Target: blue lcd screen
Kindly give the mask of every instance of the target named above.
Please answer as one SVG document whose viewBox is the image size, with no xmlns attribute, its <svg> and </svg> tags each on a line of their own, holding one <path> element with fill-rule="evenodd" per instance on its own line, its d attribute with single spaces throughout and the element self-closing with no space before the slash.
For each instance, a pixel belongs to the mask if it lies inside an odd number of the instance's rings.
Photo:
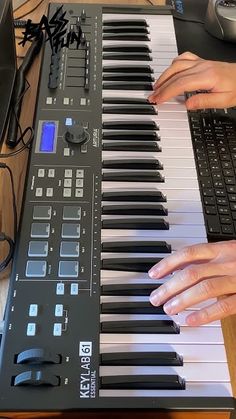
<svg viewBox="0 0 236 419">
<path fill-rule="evenodd" d="M 42 123 L 41 138 L 40 137 L 39 151 L 41 152 L 45 152 L 49 153 L 54 151 L 55 138 L 56 126 L 55 122 L 47 121 Z"/>
</svg>

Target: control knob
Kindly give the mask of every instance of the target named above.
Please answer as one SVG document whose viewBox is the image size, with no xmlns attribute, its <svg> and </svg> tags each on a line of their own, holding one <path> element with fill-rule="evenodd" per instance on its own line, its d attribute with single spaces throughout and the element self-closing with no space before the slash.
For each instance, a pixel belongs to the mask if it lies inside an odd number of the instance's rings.
<svg viewBox="0 0 236 419">
<path fill-rule="evenodd" d="M 89 134 L 83 126 L 79 126 L 73 125 L 75 126 L 68 127 L 68 128 L 65 134 L 65 139 L 68 143 L 77 144 L 81 145 L 82 144 L 86 142 L 89 138 Z"/>
</svg>

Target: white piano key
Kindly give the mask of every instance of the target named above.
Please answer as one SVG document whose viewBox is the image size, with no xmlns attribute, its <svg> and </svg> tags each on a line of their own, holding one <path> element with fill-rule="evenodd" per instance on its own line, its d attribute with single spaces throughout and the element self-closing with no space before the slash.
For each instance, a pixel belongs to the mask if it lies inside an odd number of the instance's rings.
<svg viewBox="0 0 236 419">
<path fill-rule="evenodd" d="M 166 119 L 162 119 L 157 115 L 156 117 L 152 115 L 142 115 L 142 117 L 139 115 L 133 115 L 107 114 L 103 114 L 103 122 L 110 121 L 141 121 L 139 120 L 146 121 L 151 121 L 156 122 L 159 127 L 160 123 L 163 128 L 176 129 L 186 129 L 189 127 L 189 123 L 186 119 L 182 120 L 178 119 L 171 119 L 169 114 L 167 121 Z"/>
<path fill-rule="evenodd" d="M 142 314 L 138 315 L 138 314 L 134 315 L 130 314 L 102 314 L 101 317 L 101 322 L 112 321 L 118 322 L 122 321 L 126 321 L 151 320 L 172 320 L 178 325 L 182 328 L 185 327 L 189 327 L 186 323 L 186 317 L 191 313 L 197 311 L 195 310 L 186 310 L 176 315 L 169 316 L 162 314 L 152 314 L 154 315 Z M 220 321 L 215 321 L 208 324 L 205 324 L 200 327 L 216 327 L 221 328 L 221 324 Z"/>
<path fill-rule="evenodd" d="M 114 366 L 100 366 L 100 376 L 104 376 L 139 375 L 163 375 L 168 375 L 175 374 L 179 375 L 183 378 L 185 378 L 187 382 L 230 382 L 230 379 L 228 370 L 227 363 L 211 363 L 203 364 L 203 365 L 195 363 L 187 363 L 182 366 Z"/>
<path fill-rule="evenodd" d="M 170 239 L 166 241 L 169 245 L 171 245 L 173 251 L 182 249 L 183 247 L 190 246 L 195 244 L 199 244 L 199 238 L 170 238 Z M 157 241 L 155 238 L 146 236 L 148 237 L 144 238 L 138 238 L 134 241 L 137 243 L 142 243 L 142 241 L 148 241 L 153 242 Z M 127 242 L 132 241 L 132 238 L 124 237 L 125 238 L 119 237 L 118 241 L 123 241 Z M 102 241 L 106 243 L 112 242 L 114 241 L 112 237 L 109 237 Z M 207 242 L 207 239 L 203 240 L 205 241 L 200 241 L 203 243 Z"/>
<path fill-rule="evenodd" d="M 200 201 L 192 201 L 176 200 L 170 201 L 172 200 L 168 199 L 168 202 L 160 203 L 150 203 L 148 204 L 153 204 L 153 206 L 158 205 L 162 205 L 171 213 L 179 212 L 184 213 L 184 212 L 189 213 L 201 213 L 202 211 L 202 205 Z M 109 202 L 109 205 L 117 205 L 117 204 L 125 206 L 131 204 L 124 201 L 117 201 L 119 202 L 113 201 L 103 201 L 101 205 L 108 205 L 108 202 Z M 146 204 L 143 202 L 133 202 L 132 205 L 139 204 Z M 148 203 L 148 199 L 147 197 L 146 203 Z"/>
<path fill-rule="evenodd" d="M 150 158 L 152 157 L 157 159 L 162 160 L 162 158 L 168 159 L 173 157 L 174 158 L 183 158 L 183 150 L 182 148 L 178 148 L 176 144 L 176 148 L 172 148 L 162 147 L 161 145 L 161 149 L 160 152 L 144 152 L 126 151 L 124 152 L 126 157 L 143 158 Z M 190 149 L 192 148 L 186 148 L 184 152 L 185 158 L 186 159 L 191 159 L 194 163 L 193 156 L 193 150 Z M 110 157 L 116 155 L 117 152 L 111 151 L 104 151 L 106 152 L 106 156 Z M 122 153 L 120 150 L 119 152 L 120 156 Z M 192 162 L 192 167 L 194 167 Z"/>
<path fill-rule="evenodd" d="M 194 213 L 194 214 L 185 212 L 181 213 L 177 212 L 173 213 L 169 212 L 167 216 L 142 216 L 142 218 L 144 218 L 149 219 L 150 217 L 154 219 L 155 218 L 158 222 L 158 219 L 165 219 L 170 224 L 170 228 L 175 225 L 182 225 L 187 227 L 189 225 L 201 225 L 199 226 L 205 225 L 203 215 L 202 213 Z M 101 220 L 118 220 L 122 221 L 124 219 L 129 219 L 134 221 L 139 219 L 141 217 L 139 216 L 133 215 L 135 216 L 127 215 L 103 215 Z"/>
<path fill-rule="evenodd" d="M 141 344 L 146 343 L 153 344 L 157 344 L 165 342 L 167 344 L 201 344 L 205 345 L 212 344 L 223 344 L 224 342 L 222 332 L 220 327 L 203 326 L 192 328 L 183 326 L 185 327 L 180 327 L 180 334 L 139 334 L 131 333 L 133 334 L 111 333 L 100 333 L 100 342 L 103 344 L 111 343 L 115 344 L 122 344 L 120 343 L 129 344 Z"/>
<path fill-rule="evenodd" d="M 151 153 L 147 156 L 146 154 L 142 153 L 141 158 L 144 159 L 149 158 L 153 158 L 159 160 L 161 164 L 162 164 L 164 168 L 176 168 L 180 170 L 181 169 L 192 169 L 196 170 L 195 162 L 193 158 L 189 157 L 179 157 L 171 156 L 167 157 L 162 155 L 163 154 Z M 119 151 L 119 155 L 118 152 L 104 151 L 102 151 L 102 156 L 103 160 L 117 160 L 121 159 L 125 161 L 128 160 L 135 158 L 133 152 L 123 152 Z"/>
<path fill-rule="evenodd" d="M 177 354 L 183 357 L 184 364 L 191 362 L 192 363 L 207 363 L 211 362 L 216 363 L 222 363 L 227 362 L 226 352 L 223 344 L 219 345 L 191 345 L 171 344 L 167 344 L 163 343 L 158 345 L 152 344 L 123 344 L 118 345 L 108 344 L 102 344 L 100 347 L 100 353 L 112 353 L 116 352 L 120 353 L 145 352 L 177 352 Z"/>
<path fill-rule="evenodd" d="M 99 396 L 104 398 L 109 397 L 124 397 L 149 398 L 153 397 L 155 398 L 176 397 L 180 398 L 191 397 L 199 397 L 203 398 L 215 397 L 219 398 L 224 397 L 232 397 L 232 390 L 230 382 L 220 383 L 205 382 L 189 383 L 187 381 L 187 385 L 185 390 L 123 390 L 99 390 Z"/>
<path fill-rule="evenodd" d="M 166 196 L 168 195 L 168 197 L 167 201 L 171 200 L 188 201 L 201 201 L 199 189 L 174 189 L 168 189 L 163 185 L 158 184 L 158 185 L 159 186 L 155 185 L 157 187 L 150 188 L 150 183 L 147 187 L 142 188 L 138 185 L 132 185 L 132 186 L 128 188 L 126 184 L 122 189 L 119 182 L 115 189 L 113 188 L 111 184 L 113 182 L 109 182 L 110 186 L 107 185 L 108 181 L 103 183 L 102 188 L 103 192 L 108 191 L 108 192 L 113 191 L 133 191 L 138 190 L 155 191 L 155 190 L 160 191 Z"/>
<path fill-rule="evenodd" d="M 168 190 L 169 189 L 194 189 L 198 190 L 199 188 L 197 179 L 185 179 L 183 178 L 179 179 L 171 178 L 167 179 L 166 177 L 165 182 L 159 182 L 161 183 L 155 182 L 151 182 L 157 185 L 157 189 L 162 191 L 164 189 Z M 119 188 L 123 186 L 124 188 L 135 189 L 138 187 L 141 189 L 145 189 L 149 184 L 150 186 L 150 182 L 127 182 L 109 181 L 103 181 L 102 184 L 102 190 L 106 189 L 103 187 L 110 188 L 114 187 L 114 189 Z M 141 173 L 140 176 L 141 178 Z M 105 183 L 106 185 L 103 184 Z"/>
<path fill-rule="evenodd" d="M 123 90 L 123 92 L 119 90 L 102 90 L 102 96 L 103 98 L 108 97 L 106 98 L 115 97 L 129 98 L 130 96 L 127 92 L 125 95 Z M 169 99 L 168 101 L 163 104 L 159 105 L 156 105 L 158 110 L 158 106 L 162 106 L 170 104 L 177 104 L 183 105 L 185 102 L 185 97 L 182 95 L 180 95 Z M 147 98 L 150 94 L 150 92 L 144 91 L 133 91 L 131 96 L 135 98 Z M 128 66 L 130 65 L 125 63 L 121 65 Z"/>
<path fill-rule="evenodd" d="M 206 231 L 204 225 L 189 225 L 184 228 L 183 225 L 174 225 L 168 230 L 140 230 L 110 229 L 102 229 L 102 239 L 109 237 L 129 237 L 135 239 L 138 237 L 154 237 L 158 240 L 167 240 L 168 238 L 191 237 L 197 237 L 201 239 L 206 237 Z"/>
</svg>

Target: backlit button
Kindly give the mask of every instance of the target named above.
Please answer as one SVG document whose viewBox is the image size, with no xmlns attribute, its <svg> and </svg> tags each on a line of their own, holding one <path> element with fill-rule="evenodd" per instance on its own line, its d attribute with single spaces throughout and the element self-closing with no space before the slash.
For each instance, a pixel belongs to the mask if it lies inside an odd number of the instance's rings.
<svg viewBox="0 0 236 419">
<path fill-rule="evenodd" d="M 27 336 L 35 336 L 36 332 L 36 324 L 34 323 L 28 323 L 27 326 L 27 330 L 26 332 Z"/>
<path fill-rule="evenodd" d="M 64 223 L 62 225 L 62 235 L 61 233 L 62 238 L 79 238 L 80 236 L 80 224 Z"/>
<path fill-rule="evenodd" d="M 79 188 L 83 188 L 84 184 L 84 179 L 76 179 L 76 187 Z"/>
<path fill-rule="evenodd" d="M 84 176 L 84 170 L 82 169 L 77 169 L 76 172 L 76 178 L 83 178 Z"/>
<path fill-rule="evenodd" d="M 46 188 L 46 196 L 49 197 L 53 197 L 53 188 Z"/>
<path fill-rule="evenodd" d="M 70 101 L 70 99 L 66 97 L 63 99 L 63 104 L 65 105 L 69 105 Z"/>
<path fill-rule="evenodd" d="M 78 295 L 79 288 L 78 283 L 72 283 L 70 289 L 70 294 L 73 295 Z"/>
<path fill-rule="evenodd" d="M 26 277 L 36 277 L 34 278 L 44 277 L 46 276 L 46 272 L 47 266 L 46 261 L 27 261 L 26 268 Z"/>
<path fill-rule="evenodd" d="M 53 336 L 61 336 L 62 334 L 62 324 L 60 323 L 54 323 L 53 328 Z"/>
<path fill-rule="evenodd" d="M 81 218 L 81 207 L 75 206 L 64 206 L 63 211 L 63 220 L 80 220 Z"/>
<path fill-rule="evenodd" d="M 44 178 L 43 177 L 45 176 L 45 169 L 41 168 L 39 169 L 38 170 L 38 177 Z"/>
<path fill-rule="evenodd" d="M 36 220 L 49 220 L 51 219 L 52 207 L 50 206 L 34 206 L 33 213 L 33 219 Z"/>
<path fill-rule="evenodd" d="M 67 197 L 67 198 L 71 197 L 71 189 L 69 188 L 64 188 L 63 193 L 63 197 Z"/>
<path fill-rule="evenodd" d="M 57 283 L 56 288 L 56 295 L 64 295 L 65 289 L 64 284 L 62 283 Z"/>
<path fill-rule="evenodd" d="M 29 316 L 32 317 L 36 317 L 38 314 L 38 304 L 30 304 L 29 311 Z"/>
<path fill-rule="evenodd" d="M 83 189 L 76 189 L 75 192 L 75 196 L 76 198 L 81 197 L 83 197 Z"/>
<path fill-rule="evenodd" d="M 37 197 L 42 197 L 43 193 L 43 189 L 41 188 L 36 188 L 35 195 Z"/>
<path fill-rule="evenodd" d="M 72 178 L 72 170 L 70 169 L 65 169 L 64 173 L 64 177 L 67 178 Z"/>
<path fill-rule="evenodd" d="M 72 179 L 68 178 L 65 178 L 64 181 L 64 187 L 67 188 L 71 188 L 72 186 Z"/>
<path fill-rule="evenodd" d="M 58 273 L 59 277 L 73 278 L 78 277 L 79 265 L 80 264 L 76 261 L 60 261 L 59 264 L 59 268 Z"/>
<path fill-rule="evenodd" d="M 30 241 L 29 244 L 28 252 L 28 256 L 33 257 L 47 257 L 48 253 L 48 242 L 46 241 Z"/>
<path fill-rule="evenodd" d="M 54 313 L 56 317 L 62 317 L 63 315 L 63 305 L 61 304 L 56 304 L 55 308 L 55 312 Z"/>
<path fill-rule="evenodd" d="M 66 241 L 68 242 L 61 242 L 60 251 L 60 256 L 63 257 L 78 257 L 79 255 L 79 243 L 77 242 L 72 242 Z"/>
<path fill-rule="evenodd" d="M 48 223 L 32 223 L 31 228 L 31 237 L 34 238 L 48 238 L 50 233 L 50 224 Z"/>
<path fill-rule="evenodd" d="M 55 176 L 55 169 L 49 169 L 48 172 L 48 177 L 50 178 L 54 178 Z"/>
</svg>

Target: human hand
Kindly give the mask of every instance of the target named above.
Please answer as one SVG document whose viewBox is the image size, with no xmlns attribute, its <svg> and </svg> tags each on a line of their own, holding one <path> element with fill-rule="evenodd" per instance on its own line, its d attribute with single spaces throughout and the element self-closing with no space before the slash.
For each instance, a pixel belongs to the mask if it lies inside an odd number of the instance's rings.
<svg viewBox="0 0 236 419">
<path fill-rule="evenodd" d="M 209 93 L 200 93 L 192 96 L 186 100 L 187 109 L 191 110 L 203 108 L 228 108 L 236 105 L 236 63 L 231 63 L 215 61 L 205 60 L 190 52 L 185 52 L 174 59 L 170 67 L 165 70 L 154 85 L 154 89 L 148 99 L 152 103 L 160 104 L 175 96 L 188 92 L 199 90 L 207 90 Z"/>
<path fill-rule="evenodd" d="M 150 297 L 150 301 L 155 307 L 164 304 L 164 310 L 169 315 L 177 314 L 185 309 L 211 298 L 222 297 L 217 301 L 212 304 L 210 304 L 186 317 L 186 324 L 193 326 L 197 326 L 221 319 L 225 317 L 236 313 L 236 240 L 231 241 L 193 245 L 182 249 L 163 259 L 157 264 L 152 267 L 149 272 L 149 276 L 154 279 L 159 279 L 173 272 L 175 272 L 172 278 L 151 293 Z"/>
</svg>

